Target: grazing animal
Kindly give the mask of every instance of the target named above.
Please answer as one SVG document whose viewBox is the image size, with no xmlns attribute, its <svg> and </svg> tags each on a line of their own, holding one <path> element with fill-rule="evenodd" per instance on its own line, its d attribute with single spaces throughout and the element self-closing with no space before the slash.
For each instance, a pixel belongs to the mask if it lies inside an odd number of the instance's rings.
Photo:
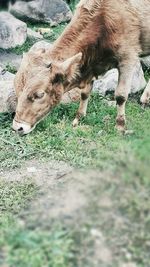
<svg viewBox="0 0 150 267">
<path fill-rule="evenodd" d="M 81 116 L 86 114 L 88 101 L 91 90 L 93 78 L 101 74 L 114 67 L 118 68 L 119 72 L 119 79 L 117 88 L 115 94 L 117 105 L 117 110 L 116 127 L 123 132 L 125 128 L 125 106 L 131 87 L 131 83 L 135 67 L 139 59 L 139 55 L 145 55 L 150 54 L 150 0 L 81 0 L 77 6 L 75 13 L 71 21 L 59 38 L 55 41 L 53 45 L 48 51 L 41 50 L 33 57 L 30 52 L 25 57 L 24 62 L 17 74 L 15 80 L 15 87 L 18 100 L 16 114 L 13 123 L 13 127 L 19 134 L 26 134 L 32 131 L 36 124 L 56 106 L 60 101 L 64 92 L 68 91 L 75 87 L 81 88 L 81 98 L 79 108 L 75 119 L 73 122 L 73 126 L 77 125 Z M 150 98 L 150 82 L 143 94 L 141 99 L 142 103 L 147 103 Z M 26 70 L 23 69 L 26 64 Z"/>
</svg>

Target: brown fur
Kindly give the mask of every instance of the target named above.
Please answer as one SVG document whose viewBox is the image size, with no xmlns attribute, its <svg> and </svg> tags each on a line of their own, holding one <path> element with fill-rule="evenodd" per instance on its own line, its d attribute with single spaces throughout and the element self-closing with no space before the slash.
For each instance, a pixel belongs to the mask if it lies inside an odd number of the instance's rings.
<svg viewBox="0 0 150 267">
<path fill-rule="evenodd" d="M 145 54 L 150 53 L 150 21 L 149 17 L 150 9 L 150 0 L 81 0 L 76 10 L 74 17 L 63 33 L 53 45 L 53 47 L 46 52 L 40 51 L 32 55 L 29 53 L 16 76 L 15 83 L 16 91 L 18 98 L 18 104 L 16 118 L 21 121 L 29 121 L 32 126 L 36 123 L 59 102 L 63 93 L 77 86 L 81 89 L 81 102 L 78 112 L 78 116 L 86 113 L 87 102 L 91 87 L 89 86 L 93 78 L 113 67 L 117 67 L 120 75 L 119 80 L 118 87 L 115 94 L 117 99 L 124 99 L 123 103 L 118 102 L 118 110 L 117 123 L 120 119 L 125 121 L 125 107 L 124 102 L 126 102 L 130 90 L 133 71 L 140 54 Z M 35 91 L 40 91 L 44 91 L 45 97 L 46 108 L 41 110 L 38 114 L 34 110 L 35 103 L 31 106 L 30 111 L 33 115 L 34 119 L 30 120 L 29 116 L 20 115 L 26 113 L 23 107 L 28 110 L 28 96 Z M 49 61 L 52 65 L 48 70 L 46 66 Z M 40 104 L 37 100 L 37 106 Z M 32 102 L 36 102 L 35 98 Z M 74 124 L 76 126 L 77 119 Z"/>
</svg>

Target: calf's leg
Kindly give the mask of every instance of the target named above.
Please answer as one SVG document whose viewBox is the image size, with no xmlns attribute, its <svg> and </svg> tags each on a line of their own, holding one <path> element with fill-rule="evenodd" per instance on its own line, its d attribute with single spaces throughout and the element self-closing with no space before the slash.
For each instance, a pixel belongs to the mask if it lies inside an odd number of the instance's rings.
<svg viewBox="0 0 150 267">
<path fill-rule="evenodd" d="M 78 125 L 78 124 L 81 117 L 86 116 L 87 107 L 90 94 L 90 93 L 92 89 L 92 85 L 93 84 L 89 83 L 82 89 L 81 90 L 81 97 L 78 111 L 77 112 L 76 116 L 72 124 L 74 128 L 75 127 Z"/>
<path fill-rule="evenodd" d="M 131 56 L 131 57 L 125 60 L 120 62 L 119 67 L 119 80 L 118 85 L 115 92 L 115 96 L 117 104 L 117 110 L 116 127 L 118 130 L 124 132 L 125 128 L 126 119 L 125 118 L 125 105 L 128 98 L 128 94 L 130 93 L 132 80 L 135 69 L 135 67 L 138 62 L 138 60 L 136 56 L 134 57 Z"/>
<path fill-rule="evenodd" d="M 140 100 L 143 105 L 145 105 L 149 103 L 150 99 L 150 79 L 141 97 L 141 100 Z"/>
</svg>

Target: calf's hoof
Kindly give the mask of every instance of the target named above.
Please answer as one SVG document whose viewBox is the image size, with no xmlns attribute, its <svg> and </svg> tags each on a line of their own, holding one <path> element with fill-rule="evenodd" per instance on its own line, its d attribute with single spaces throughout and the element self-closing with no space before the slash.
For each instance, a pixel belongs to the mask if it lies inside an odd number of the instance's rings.
<svg viewBox="0 0 150 267">
<path fill-rule="evenodd" d="M 126 130 L 125 127 L 120 125 L 116 124 L 115 128 L 118 132 L 119 133 L 124 134 Z"/>
<path fill-rule="evenodd" d="M 79 119 L 77 118 L 75 118 L 72 123 L 73 128 L 74 127 L 77 127 L 79 123 Z"/>
</svg>

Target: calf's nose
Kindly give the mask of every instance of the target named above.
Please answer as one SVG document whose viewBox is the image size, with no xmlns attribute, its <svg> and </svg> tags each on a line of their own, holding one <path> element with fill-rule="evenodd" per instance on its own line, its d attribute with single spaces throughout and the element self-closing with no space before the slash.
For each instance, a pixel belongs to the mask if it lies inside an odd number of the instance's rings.
<svg viewBox="0 0 150 267">
<path fill-rule="evenodd" d="M 13 127 L 12 125 L 13 130 L 15 130 L 18 134 L 23 135 L 24 133 L 24 128 L 23 127 L 18 124 L 20 123 L 13 122 Z"/>
<path fill-rule="evenodd" d="M 31 131 L 31 127 L 28 123 L 22 122 L 17 122 L 14 118 L 12 127 L 19 135 L 23 135 L 29 133 Z"/>
<path fill-rule="evenodd" d="M 18 128 L 17 132 L 20 134 L 23 134 L 24 132 L 24 131 L 23 127 L 19 127 L 21 128 Z"/>
</svg>

